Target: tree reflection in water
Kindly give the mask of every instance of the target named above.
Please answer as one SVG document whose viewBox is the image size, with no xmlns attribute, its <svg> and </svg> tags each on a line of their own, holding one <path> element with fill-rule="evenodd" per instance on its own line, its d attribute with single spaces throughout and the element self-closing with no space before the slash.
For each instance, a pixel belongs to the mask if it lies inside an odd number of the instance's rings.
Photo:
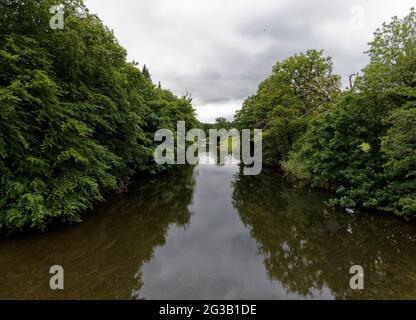
<svg viewBox="0 0 416 320">
<path fill-rule="evenodd" d="M 272 170 L 263 169 L 262 174 L 255 176 L 244 176 L 241 170 L 235 177 L 234 183 L 233 204 L 238 211 L 244 224 L 250 229 L 250 233 L 256 240 L 270 279 L 281 282 L 288 291 L 297 293 L 307 297 L 318 296 L 324 291 L 329 289 L 336 299 L 371 298 L 416 299 L 416 226 L 391 217 L 380 216 L 380 214 L 357 213 L 351 214 L 329 208 L 324 205 L 327 196 L 317 191 L 290 187 Z M 355 264 L 362 265 L 365 273 L 365 290 L 349 289 L 350 267 Z"/>
<path fill-rule="evenodd" d="M 113 196 L 87 216 L 83 223 L 60 227 L 43 234 L 22 235 L 0 240 L 0 298 L 17 299 L 71 298 L 77 299 L 168 298 L 260 298 L 264 299 L 295 298 L 416 298 L 416 226 L 393 217 L 362 213 L 350 214 L 328 208 L 323 204 L 328 196 L 320 192 L 289 187 L 276 172 L 266 169 L 258 176 L 244 176 L 237 165 L 203 167 L 177 166 L 171 173 L 153 177 L 138 177 L 127 193 Z M 49 289 L 49 267 L 54 264 L 63 265 L 65 272 L 65 289 L 60 292 Z M 360 291 L 349 289 L 350 267 L 357 264 L 363 266 L 365 274 L 365 289 Z"/>
<path fill-rule="evenodd" d="M 47 299 L 51 298 L 92 299 L 127 299 L 143 285 L 139 271 L 144 262 L 151 260 L 155 247 L 164 244 L 168 228 L 171 224 L 186 227 L 190 220 L 191 212 L 187 209 L 192 200 L 194 184 L 195 185 L 192 166 L 178 168 L 175 172 L 154 177 L 139 177 L 130 188 L 128 193 L 114 196 L 105 203 L 101 205 L 82 223 L 50 230 L 44 234 L 20 236 L 4 239 L 0 243 L 0 299 Z M 62 265 L 65 272 L 65 289 L 60 292 L 49 289 L 49 267 L 54 264 Z"/>
</svg>

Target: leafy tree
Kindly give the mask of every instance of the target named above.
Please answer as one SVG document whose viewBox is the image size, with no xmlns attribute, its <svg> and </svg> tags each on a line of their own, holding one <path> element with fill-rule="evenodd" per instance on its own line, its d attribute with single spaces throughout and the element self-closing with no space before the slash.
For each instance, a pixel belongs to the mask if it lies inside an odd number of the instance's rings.
<svg viewBox="0 0 416 320">
<path fill-rule="evenodd" d="M 176 120 L 186 120 L 189 126 L 197 124 L 191 102 L 183 98 L 178 98 L 167 90 L 157 88 L 151 83 L 148 71 L 144 73 L 135 67 L 135 63 L 126 63 L 126 52 L 118 43 L 113 34 L 95 15 L 91 15 L 80 0 L 63 0 L 65 11 L 65 25 L 63 30 L 52 30 L 49 26 L 51 0 L 6 1 L 0 3 L 2 14 L 0 18 L 0 182 L 0 230 L 7 231 L 26 228 L 45 228 L 52 220 L 77 221 L 84 210 L 102 199 L 105 192 L 123 186 L 135 172 L 144 171 L 156 172 L 164 169 L 153 162 L 153 134 L 159 127 L 176 129 Z"/>
<path fill-rule="evenodd" d="M 327 109 L 339 94 L 340 89 L 339 76 L 332 74 L 332 61 L 330 57 L 323 57 L 323 51 L 309 50 L 308 51 L 288 58 L 282 62 L 278 62 L 273 68 L 271 76 L 261 83 L 256 94 L 245 100 L 241 109 L 235 114 L 235 122 L 237 127 L 250 129 L 257 128 L 263 129 L 264 148 L 263 162 L 277 164 L 281 160 L 286 158 L 292 146 L 302 135 L 306 130 L 309 118 Z"/>
<path fill-rule="evenodd" d="M 307 133 L 299 143 L 297 151 L 292 152 L 289 162 L 301 159 L 302 166 L 301 171 L 301 177 L 308 177 L 312 185 L 334 190 L 340 195 L 335 203 L 347 206 L 354 206 L 359 203 L 369 207 L 380 205 L 378 193 L 380 192 L 382 157 L 379 144 L 378 134 L 382 129 L 381 121 L 382 117 L 374 101 L 350 93 L 345 95 L 334 107 L 332 111 L 322 114 L 313 121 Z"/>
<path fill-rule="evenodd" d="M 381 149 L 386 156 L 386 161 L 384 164 L 386 179 L 388 179 L 388 186 L 386 187 L 385 194 L 389 195 L 391 204 L 387 209 L 393 209 L 396 213 L 407 214 L 414 214 L 416 211 L 416 113 L 415 102 L 405 107 L 395 110 L 386 120 L 390 126 L 386 134 L 382 139 L 381 145 Z"/>
<path fill-rule="evenodd" d="M 351 207 L 360 206 L 379 209 L 405 215 L 415 215 L 416 193 L 415 162 L 416 146 L 413 127 L 416 102 L 416 11 L 412 9 L 404 19 L 393 17 L 391 22 L 376 30 L 368 52 L 371 61 L 348 90 L 340 93 L 339 77 L 332 75 L 332 63 L 330 58 L 322 58 L 322 52 L 310 50 L 303 54 L 293 56 L 275 65 L 271 76 L 261 83 L 257 93 L 247 99 L 236 115 L 236 122 L 239 127 L 264 128 L 264 150 L 263 161 L 267 164 L 280 164 L 288 176 L 310 184 L 335 191 L 336 196 L 330 201 L 334 204 Z"/>
<path fill-rule="evenodd" d="M 222 117 L 219 117 L 215 119 L 215 122 L 212 127 L 216 129 L 223 129 L 227 130 L 231 129 L 232 125 L 226 118 Z"/>
<path fill-rule="evenodd" d="M 345 206 L 361 206 L 380 209 L 402 215 L 414 215 L 416 211 L 415 201 L 416 195 L 415 159 L 416 149 L 414 125 L 416 105 L 416 13 L 412 8 L 409 14 L 403 20 L 396 17 L 376 31 L 368 52 L 370 56 L 370 63 L 364 70 L 363 76 L 358 79 L 357 86 L 349 92 L 344 93 L 334 107 L 316 119 L 291 153 L 288 161 L 282 164 L 286 172 L 306 180 L 315 185 L 335 190 L 338 196 L 331 202 Z"/>
<path fill-rule="evenodd" d="M 153 81 L 151 79 L 150 73 L 145 63 L 142 69 L 142 73 L 146 80 L 151 81 L 149 82 Z"/>
</svg>

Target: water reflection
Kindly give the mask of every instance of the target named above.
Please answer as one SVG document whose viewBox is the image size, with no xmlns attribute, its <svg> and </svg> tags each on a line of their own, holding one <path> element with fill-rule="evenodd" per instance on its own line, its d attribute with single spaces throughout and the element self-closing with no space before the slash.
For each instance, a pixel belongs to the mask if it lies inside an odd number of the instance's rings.
<svg viewBox="0 0 416 320">
<path fill-rule="evenodd" d="M 172 173 L 155 177 L 139 177 L 128 193 L 114 196 L 96 209 L 82 223 L 57 228 L 44 234 L 21 236 L 0 240 L 0 299 L 52 298 L 97 299 L 256 299 L 351 298 L 416 298 L 416 226 L 402 222 L 394 218 L 365 214 L 349 214 L 328 209 L 324 206 L 325 195 L 317 191 L 295 189 L 286 185 L 276 172 L 265 169 L 257 176 L 244 176 L 240 167 L 228 158 L 224 165 L 177 166 Z M 49 266 L 59 264 L 65 268 L 65 291 L 53 291 L 49 289 Z M 365 273 L 365 289 L 361 291 L 349 290 L 349 267 L 354 264 L 363 265 Z M 205 157 L 214 159 L 219 156 L 208 153 Z"/>
<path fill-rule="evenodd" d="M 267 277 L 261 256 L 257 253 L 257 244 L 241 221 L 239 216 L 232 204 L 232 196 L 233 190 L 231 182 L 238 169 L 238 165 L 226 164 L 222 166 L 214 165 L 200 165 L 196 167 L 195 172 L 196 185 L 190 210 L 194 213 L 186 232 L 176 227 L 170 228 L 167 237 L 166 245 L 156 248 L 154 258 L 144 264 L 141 270 L 145 284 L 135 292 L 135 298 L 160 299 L 252 299 L 296 297 L 286 294 L 283 287 L 278 283 L 272 283 Z"/>
<path fill-rule="evenodd" d="M 201 149 L 206 151 L 202 152 L 198 155 L 198 164 L 202 166 L 207 165 L 215 165 L 221 167 L 225 165 L 234 165 L 232 169 L 237 170 L 237 165 L 241 162 L 236 158 L 234 158 L 234 154 L 232 152 L 229 148 L 228 144 L 219 146 L 219 145 L 207 143 L 208 144 L 200 144 L 205 148 Z M 232 145 L 232 148 L 236 148 L 235 154 L 239 155 L 239 144 L 237 145 Z"/>
<path fill-rule="evenodd" d="M 362 213 L 351 214 L 329 209 L 324 205 L 325 195 L 306 189 L 296 189 L 288 187 L 278 175 L 266 169 L 259 176 L 244 176 L 241 172 L 235 177 L 234 184 L 233 202 L 246 226 L 250 229 L 251 234 L 256 240 L 270 279 L 280 282 L 290 292 L 299 294 L 305 297 L 317 297 L 328 292 L 338 299 L 367 298 L 416 299 L 416 229 L 414 225 L 407 224 L 394 218 Z M 348 285 L 349 281 L 349 267 L 356 264 L 361 265 L 365 273 L 365 290 L 351 290 Z"/>
<path fill-rule="evenodd" d="M 130 189 L 128 193 L 115 196 L 92 213 L 84 222 L 56 229 L 41 235 L 21 236 L 0 240 L 0 299 L 47 299 L 51 298 L 94 299 L 127 299 L 144 284 L 139 270 L 144 262 L 152 259 L 155 247 L 165 245 L 167 229 L 172 224 L 184 229 L 189 224 L 191 213 L 188 206 L 191 202 L 195 183 L 192 167 L 185 167 L 176 172 L 158 177 L 141 177 Z M 49 267 L 54 264 L 63 265 L 65 272 L 65 289 L 61 291 L 53 291 L 49 289 Z"/>
</svg>

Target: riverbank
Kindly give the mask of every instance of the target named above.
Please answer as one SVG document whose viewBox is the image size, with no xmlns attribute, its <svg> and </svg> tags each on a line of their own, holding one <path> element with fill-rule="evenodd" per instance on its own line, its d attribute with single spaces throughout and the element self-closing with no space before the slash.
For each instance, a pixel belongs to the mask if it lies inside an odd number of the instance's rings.
<svg viewBox="0 0 416 320">
<path fill-rule="evenodd" d="M 86 215 L 83 222 L 57 228 L 42 234 L 23 235 L 0 240 L 0 271 L 3 275 L 0 285 L 0 298 L 70 299 L 127 299 L 132 298 L 165 299 L 358 299 L 416 298 L 416 291 L 408 285 L 416 279 L 416 225 L 400 222 L 396 217 L 363 212 L 349 213 L 326 206 L 327 195 L 316 190 L 293 188 L 276 172 L 267 168 L 258 176 L 245 176 L 238 165 L 227 164 L 223 166 L 213 165 L 189 166 L 162 176 L 150 176 L 133 181 L 126 193 L 116 194 Z M 55 291 L 49 289 L 49 267 L 53 264 L 61 264 L 65 271 L 65 290 Z M 353 264 L 364 266 L 366 290 L 356 291 L 349 288 L 349 268 Z"/>
</svg>

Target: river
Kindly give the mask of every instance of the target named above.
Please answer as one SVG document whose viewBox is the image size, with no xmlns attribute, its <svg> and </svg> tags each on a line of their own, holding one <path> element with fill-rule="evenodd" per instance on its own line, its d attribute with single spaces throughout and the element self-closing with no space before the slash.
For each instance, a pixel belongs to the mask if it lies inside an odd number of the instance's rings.
<svg viewBox="0 0 416 320">
<path fill-rule="evenodd" d="M 265 169 L 258 176 L 244 176 L 240 165 L 230 163 L 225 165 L 178 166 L 175 171 L 156 176 L 137 177 L 127 193 L 114 195 L 85 214 L 84 222 L 56 227 L 42 234 L 18 235 L 0 240 L 0 299 L 260 299 L 416 299 L 416 225 L 380 213 L 350 212 L 325 206 L 328 195 L 316 190 L 293 188 L 275 170 Z M 49 267 L 56 264 L 64 268 L 64 290 L 50 290 L 49 285 Z M 364 290 L 351 290 L 349 283 L 351 275 L 349 271 L 352 265 L 361 265 L 364 271 Z"/>
</svg>

